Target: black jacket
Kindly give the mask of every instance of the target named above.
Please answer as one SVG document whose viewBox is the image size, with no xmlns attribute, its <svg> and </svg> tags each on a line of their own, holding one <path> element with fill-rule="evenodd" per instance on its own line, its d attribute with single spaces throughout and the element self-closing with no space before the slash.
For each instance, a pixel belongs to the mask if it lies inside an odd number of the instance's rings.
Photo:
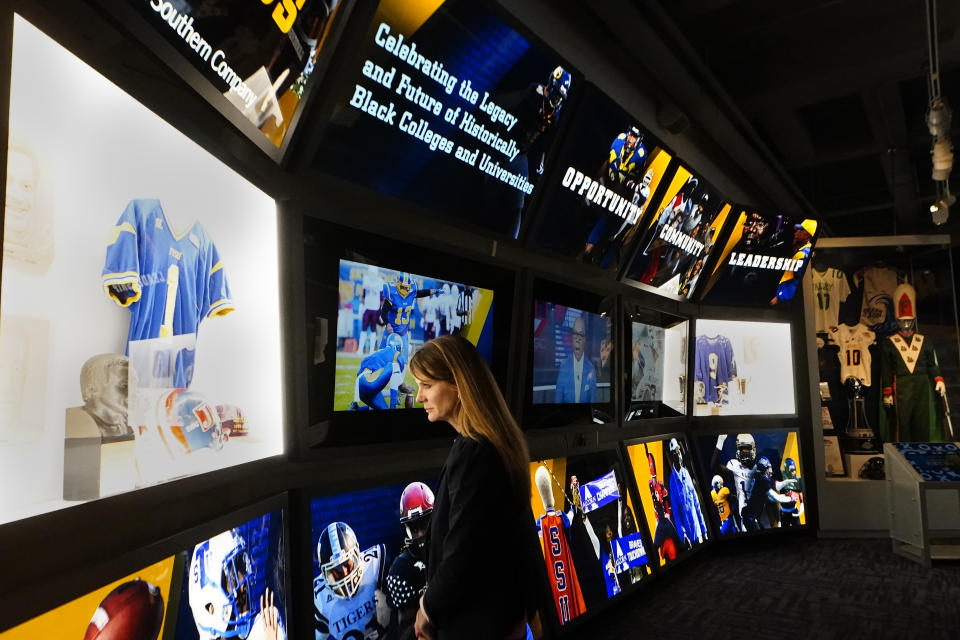
<svg viewBox="0 0 960 640">
<path fill-rule="evenodd" d="M 543 566 L 529 495 L 523 495 L 511 485 L 501 458 L 489 442 L 458 436 L 441 471 L 431 523 L 426 593 L 423 606 L 442 639 L 472 639 L 495 640 L 503 637 L 523 620 L 526 612 L 536 607 L 545 582 Z"/>
</svg>

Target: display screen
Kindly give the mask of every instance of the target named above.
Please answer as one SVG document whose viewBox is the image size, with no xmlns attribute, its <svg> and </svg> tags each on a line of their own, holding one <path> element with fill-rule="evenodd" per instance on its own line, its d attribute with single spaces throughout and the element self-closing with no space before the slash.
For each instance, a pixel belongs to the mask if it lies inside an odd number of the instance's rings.
<svg viewBox="0 0 960 640">
<path fill-rule="evenodd" d="M 426 477 L 421 481 L 313 498 L 310 503 L 314 620 L 315 633 L 317 638 L 372 638 L 379 639 L 413 637 L 413 626 L 419 606 L 419 598 L 426 586 L 427 570 L 427 541 L 437 479 Z"/>
<path fill-rule="evenodd" d="M 424 342 L 442 335 L 460 334 L 476 346 L 489 365 L 492 361 L 493 319 L 493 290 L 486 289 L 341 259 L 339 277 L 340 299 L 337 322 L 337 371 L 334 410 L 396 409 L 423 406 L 415 402 L 417 384 L 407 366 L 409 359 Z"/>
<path fill-rule="evenodd" d="M 703 179 L 684 166 L 679 166 L 671 176 L 669 184 L 652 215 L 644 220 L 635 254 L 626 274 L 628 278 L 670 295 L 688 297 L 714 245 L 715 240 L 730 210 L 729 206 L 722 206 L 717 191 Z"/>
<path fill-rule="evenodd" d="M 661 566 L 706 542 L 710 536 L 703 503 L 700 494 L 700 485 L 693 467 L 693 457 L 684 438 L 680 436 L 636 444 L 627 447 L 629 459 L 640 494 L 648 529 L 652 534 L 652 550 L 656 551 Z"/>
<path fill-rule="evenodd" d="M 538 247 L 581 259 L 606 269 L 618 269 L 628 247 L 640 231 L 643 217 L 656 191 L 667 175 L 671 157 L 660 141 L 592 85 L 585 95 L 567 134 L 549 185 L 550 194 L 542 207 L 550 213 L 543 217 L 535 236 Z"/>
<path fill-rule="evenodd" d="M 528 204 L 549 159 L 557 129 L 581 81 L 557 55 L 519 33 L 484 4 L 463 0 L 411 4 L 406 0 L 383 0 L 363 38 L 360 54 L 351 65 L 354 69 L 322 138 L 314 165 L 324 171 L 419 205 L 453 221 L 465 221 L 515 239 Z M 371 159 L 378 167 L 371 171 Z"/>
<path fill-rule="evenodd" d="M 534 306 L 533 351 L 533 404 L 609 403 L 611 398 L 612 340 L 612 320 L 608 317 L 536 299 Z"/>
<path fill-rule="evenodd" d="M 175 640 L 205 640 L 209 638 L 244 637 L 285 639 L 290 624 L 287 608 L 285 546 L 282 510 L 275 510 L 225 531 L 197 544 L 184 554 L 179 603 L 175 625 Z"/>
<path fill-rule="evenodd" d="M 694 415 L 727 415 L 794 414 L 796 410 L 791 332 L 789 323 L 706 320 L 698 320 L 696 324 L 694 387 Z"/>
<path fill-rule="evenodd" d="M 776 528 L 801 526 L 806 524 L 804 496 L 804 482 L 798 446 L 797 431 L 757 431 L 748 433 L 697 436 L 698 455 L 702 466 L 703 494 L 711 496 L 713 507 L 708 510 L 721 537 Z"/>
<path fill-rule="evenodd" d="M 66 506 L 65 500 L 86 500 L 282 453 L 283 414 L 279 319 L 277 210 L 269 197 L 20 17 L 14 20 L 6 205 L 0 310 L 0 520 L 7 521 Z"/>
<path fill-rule="evenodd" d="M 150 0 L 133 4 L 151 27 L 164 37 L 186 61 L 275 147 L 282 146 L 313 76 L 322 51 L 330 46 L 331 27 L 343 4 L 340 0 L 268 0 L 264 2 L 250 2 L 246 0 L 193 0 L 187 2 Z"/>
<path fill-rule="evenodd" d="M 703 286 L 703 294 L 697 293 L 704 302 L 735 305 L 768 306 L 789 306 L 796 296 L 816 238 L 818 223 L 813 219 L 747 210 L 741 212 L 708 280 Z"/>
<path fill-rule="evenodd" d="M 687 355 L 686 351 L 688 322 L 675 319 L 667 326 L 633 321 L 629 323 L 631 334 L 629 356 L 630 370 L 626 420 L 673 416 L 685 414 Z"/>
<path fill-rule="evenodd" d="M 96 638 L 98 633 L 104 637 L 158 639 L 164 631 L 165 615 L 170 604 L 170 591 L 175 559 L 171 556 L 115 581 L 8 630 L 0 634 L 1 640 L 36 640 L 42 638 Z"/>
<path fill-rule="evenodd" d="M 565 458 L 544 459 L 530 464 L 531 480 L 534 490 L 531 505 L 540 535 L 546 570 L 560 624 L 565 624 L 620 593 L 650 574 L 648 555 L 626 484 L 623 469 L 615 452 L 610 451 Z"/>
</svg>

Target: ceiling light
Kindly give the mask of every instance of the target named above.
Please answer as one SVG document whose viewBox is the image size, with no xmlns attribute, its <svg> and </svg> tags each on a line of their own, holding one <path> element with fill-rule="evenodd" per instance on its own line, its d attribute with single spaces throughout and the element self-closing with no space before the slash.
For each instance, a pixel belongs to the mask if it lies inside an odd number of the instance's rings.
<svg viewBox="0 0 960 640">
<path fill-rule="evenodd" d="M 932 216 L 932 220 L 936 226 L 942 225 L 947 222 L 949 215 L 949 207 L 946 201 L 941 200 L 931 205 L 930 209 Z"/>
</svg>

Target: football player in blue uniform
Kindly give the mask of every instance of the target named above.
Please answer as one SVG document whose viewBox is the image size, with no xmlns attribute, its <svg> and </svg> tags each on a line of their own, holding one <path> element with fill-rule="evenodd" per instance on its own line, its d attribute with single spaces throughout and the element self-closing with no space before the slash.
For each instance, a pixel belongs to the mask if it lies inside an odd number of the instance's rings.
<svg viewBox="0 0 960 640">
<path fill-rule="evenodd" d="M 267 638 L 285 639 L 285 627 L 280 609 L 273 604 L 275 598 L 268 587 L 259 599 L 259 611 L 256 601 L 251 602 L 251 594 L 257 569 L 251 559 L 245 540 L 234 530 L 229 530 L 195 546 L 189 572 L 188 601 L 200 640 L 216 640 L 239 637 L 249 640 L 263 640 Z"/>
<path fill-rule="evenodd" d="M 355 533 L 350 526 L 342 522 L 332 522 L 321 533 L 317 547 L 319 574 L 314 578 L 315 640 L 386 640 L 390 624 L 390 611 L 383 589 L 384 568 L 388 565 L 384 544 L 377 544 L 361 552 Z"/>
<path fill-rule="evenodd" d="M 381 339 L 380 349 L 386 348 L 389 337 L 396 335 L 402 340 L 402 353 L 405 360 L 410 357 L 409 344 L 409 331 L 412 327 L 414 312 L 421 315 L 417 300 L 434 295 L 438 289 L 421 289 L 410 273 L 403 272 L 392 282 L 384 283 L 380 316 L 381 324 L 385 325 L 385 330 Z M 405 393 L 411 399 L 413 390 L 403 383 L 403 372 L 395 372 L 394 376 L 389 379 L 391 406 L 396 407 L 399 393 Z"/>
<path fill-rule="evenodd" d="M 397 389 L 390 387 L 390 402 L 389 407 L 382 393 L 394 377 L 402 379 L 407 360 L 401 337 L 395 333 L 389 335 L 385 341 L 385 347 L 363 358 L 356 379 L 354 400 L 348 409 L 353 410 L 386 409 L 398 407 L 399 394 Z M 406 398 L 407 408 L 412 407 L 412 396 L 408 394 Z"/>
<path fill-rule="evenodd" d="M 641 205 L 649 195 L 649 183 L 652 176 L 640 178 L 648 159 L 647 150 L 643 143 L 643 135 L 636 126 L 631 126 L 612 141 L 607 159 L 601 167 L 599 172 L 599 182 L 609 189 L 613 189 L 632 203 Z M 613 242 L 626 228 L 618 216 L 603 211 L 593 227 L 587 239 L 584 250 L 584 257 L 591 256 L 598 260 L 601 266 L 606 267 L 612 262 L 613 252 L 607 250 L 612 246 Z M 616 232 L 610 233 L 611 224 L 615 225 Z"/>
</svg>

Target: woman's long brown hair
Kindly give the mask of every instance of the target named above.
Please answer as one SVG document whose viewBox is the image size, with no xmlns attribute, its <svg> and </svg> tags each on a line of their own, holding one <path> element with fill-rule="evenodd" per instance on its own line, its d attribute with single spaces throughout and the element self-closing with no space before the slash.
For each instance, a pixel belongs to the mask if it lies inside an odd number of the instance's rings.
<svg viewBox="0 0 960 640">
<path fill-rule="evenodd" d="M 510 412 L 491 372 L 474 345 L 460 335 L 445 335 L 425 343 L 410 360 L 410 370 L 416 378 L 447 382 L 456 386 L 460 400 L 456 419 L 460 432 L 465 436 L 475 440 L 481 437 L 489 441 L 495 448 L 502 460 L 513 485 L 525 496 L 530 494 L 529 453 L 525 438 Z"/>
</svg>

